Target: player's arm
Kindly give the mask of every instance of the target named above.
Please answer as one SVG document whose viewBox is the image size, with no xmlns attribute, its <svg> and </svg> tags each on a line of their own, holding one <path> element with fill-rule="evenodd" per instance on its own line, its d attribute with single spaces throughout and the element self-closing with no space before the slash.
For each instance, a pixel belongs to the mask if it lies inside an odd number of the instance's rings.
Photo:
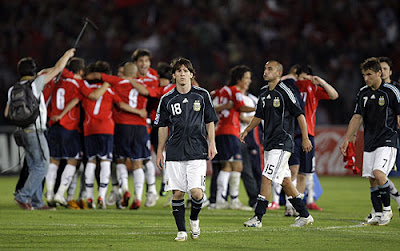
<svg viewBox="0 0 400 251">
<path fill-rule="evenodd" d="M 254 116 L 246 116 L 242 113 L 240 113 L 240 117 L 239 115 L 240 120 L 242 123 L 249 124 Z"/>
<path fill-rule="evenodd" d="M 8 117 L 9 109 L 9 105 L 7 102 L 4 112 L 4 117 L 8 118 L 6 117 Z"/>
<path fill-rule="evenodd" d="M 317 85 L 321 86 L 327 93 L 331 101 L 332 100 L 336 100 L 339 96 L 338 92 L 336 91 L 334 87 L 333 87 L 327 82 L 325 80 L 318 76 L 313 76 L 312 78 L 312 82 Z"/>
<path fill-rule="evenodd" d="M 242 143 L 245 143 L 244 140 L 248 133 L 249 132 L 253 130 L 256 126 L 258 126 L 261 121 L 261 118 L 255 117 L 254 116 L 250 123 L 240 135 L 239 138 Z"/>
<path fill-rule="evenodd" d="M 254 107 L 252 107 L 244 105 L 243 107 L 242 105 L 239 109 L 240 112 L 251 112 L 255 111 L 256 108 Z"/>
<path fill-rule="evenodd" d="M 105 95 L 104 94 L 111 85 L 107 82 L 104 82 L 101 86 L 100 88 L 97 88 L 92 91 L 88 96 L 89 99 L 94 100 L 98 100 L 101 96 Z"/>
<path fill-rule="evenodd" d="M 311 151 L 312 149 L 312 144 L 310 140 L 309 141 L 307 126 L 305 116 L 302 114 L 297 117 L 297 120 L 301 131 L 302 137 L 302 147 L 303 151 L 307 153 Z"/>
<path fill-rule="evenodd" d="M 206 124 L 206 128 L 208 136 L 209 143 L 208 150 L 208 159 L 211 160 L 213 159 L 218 152 L 217 152 L 215 140 L 215 125 L 213 121 L 211 122 Z"/>
<path fill-rule="evenodd" d="M 157 156 L 156 160 L 157 166 L 161 171 L 163 169 L 164 161 L 163 151 L 165 144 L 167 140 L 168 134 L 168 127 L 159 127 L 158 130 L 158 139 Z"/>
<path fill-rule="evenodd" d="M 220 104 L 214 105 L 214 108 L 217 114 L 221 113 L 224 110 L 229 110 L 233 108 L 234 106 L 234 104 L 231 100 L 229 101 L 228 102 L 224 104 Z"/>
<path fill-rule="evenodd" d="M 86 74 L 84 78 L 87 80 L 100 80 L 101 82 L 102 78 L 101 73 L 97 72 L 92 72 L 87 74 Z"/>
<path fill-rule="evenodd" d="M 119 108 L 127 112 L 131 113 L 136 114 L 143 118 L 147 118 L 147 113 L 146 109 L 139 109 L 133 108 L 126 103 L 124 102 L 118 102 L 117 105 Z"/>
<path fill-rule="evenodd" d="M 131 84 L 139 93 L 140 94 L 144 96 L 148 96 L 149 94 L 149 92 L 147 88 L 132 78 L 132 77 L 125 76 L 122 78 L 129 80 Z"/>
<path fill-rule="evenodd" d="M 45 79 L 44 84 L 48 83 L 51 80 L 59 74 L 59 72 L 63 70 L 65 67 L 69 59 L 74 56 L 75 51 L 75 47 L 71 49 L 67 50 L 64 54 L 57 62 L 54 67 L 48 69 L 46 74 L 45 75 Z M 40 92 L 43 88 L 43 86 L 40 90 Z M 38 91 L 40 87 L 37 87 L 38 89 Z"/>
<path fill-rule="evenodd" d="M 349 123 L 348 129 L 346 133 L 345 137 L 341 145 L 340 146 L 341 153 L 345 156 L 347 151 L 348 143 L 353 140 L 360 127 L 363 122 L 363 119 L 361 115 L 359 114 L 354 114 Z"/>
<path fill-rule="evenodd" d="M 56 115 L 51 117 L 51 120 L 56 121 L 58 121 L 62 119 L 65 115 L 66 114 L 74 107 L 79 103 L 79 99 L 77 98 L 72 99 L 68 104 L 67 104 L 62 112 L 58 115 Z"/>
</svg>

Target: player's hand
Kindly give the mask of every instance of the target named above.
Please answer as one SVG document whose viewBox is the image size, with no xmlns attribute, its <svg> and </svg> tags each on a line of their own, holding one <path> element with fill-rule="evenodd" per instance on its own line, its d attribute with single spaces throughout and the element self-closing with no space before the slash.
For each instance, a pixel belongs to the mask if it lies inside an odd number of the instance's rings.
<svg viewBox="0 0 400 251">
<path fill-rule="evenodd" d="M 346 156 L 347 154 L 347 150 L 349 142 L 347 139 L 345 139 L 340 146 L 340 150 L 342 154 L 342 155 Z"/>
<path fill-rule="evenodd" d="M 61 115 L 54 115 L 56 116 L 52 116 L 51 119 L 52 121 L 56 121 L 56 122 L 60 120 L 62 118 Z"/>
<path fill-rule="evenodd" d="M 70 58 L 74 56 L 76 49 L 74 48 L 72 48 L 68 50 L 64 53 L 64 57 L 65 56 L 68 58 Z"/>
<path fill-rule="evenodd" d="M 245 129 L 241 134 L 240 132 L 239 139 L 242 143 L 246 143 L 245 142 L 244 140 L 248 133 Z"/>
<path fill-rule="evenodd" d="M 311 140 L 310 142 L 309 138 L 305 139 L 303 139 L 302 142 L 302 148 L 304 152 L 309 153 L 312 149 L 313 146 L 312 145 Z"/>
<path fill-rule="evenodd" d="M 211 160 L 216 156 L 214 155 L 218 154 L 215 143 L 215 140 L 214 142 L 210 142 L 208 149 L 208 160 Z"/>
<path fill-rule="evenodd" d="M 230 100 L 229 100 L 227 104 L 226 105 L 226 109 L 229 110 L 234 108 L 234 102 Z"/>
<path fill-rule="evenodd" d="M 148 116 L 146 109 L 140 109 L 139 112 L 139 116 L 142 118 L 147 118 L 147 114 Z"/>
<path fill-rule="evenodd" d="M 161 170 L 163 170 L 164 166 L 164 157 L 162 153 L 163 152 L 159 153 L 157 151 L 156 164 L 157 162 L 157 167 Z"/>
</svg>

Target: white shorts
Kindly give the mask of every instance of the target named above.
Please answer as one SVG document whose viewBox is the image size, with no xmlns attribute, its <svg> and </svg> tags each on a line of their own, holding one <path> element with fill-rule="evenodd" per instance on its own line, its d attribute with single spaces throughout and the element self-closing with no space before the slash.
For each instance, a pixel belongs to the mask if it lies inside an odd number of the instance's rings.
<svg viewBox="0 0 400 251">
<path fill-rule="evenodd" d="M 194 188 L 200 188 L 205 192 L 206 171 L 207 169 L 206 160 L 202 159 L 200 160 L 178 161 L 166 161 L 165 167 L 165 171 L 167 176 L 166 185 L 166 191 L 177 190 L 184 192 L 188 192 Z"/>
<path fill-rule="evenodd" d="M 274 182 L 281 184 L 282 184 L 284 178 L 289 177 L 291 177 L 291 173 L 289 168 L 288 161 L 291 155 L 291 153 L 290 152 L 279 149 L 275 149 L 268 151 L 264 151 L 264 160 L 265 166 L 262 174 L 266 177 Z"/>
<path fill-rule="evenodd" d="M 395 163 L 397 155 L 397 148 L 391 147 L 380 147 L 371 152 L 364 152 L 363 157 L 363 164 L 362 177 L 366 177 L 366 178 L 370 177 L 375 178 L 373 174 L 373 170 L 379 170 L 387 175 L 390 173 Z"/>
</svg>

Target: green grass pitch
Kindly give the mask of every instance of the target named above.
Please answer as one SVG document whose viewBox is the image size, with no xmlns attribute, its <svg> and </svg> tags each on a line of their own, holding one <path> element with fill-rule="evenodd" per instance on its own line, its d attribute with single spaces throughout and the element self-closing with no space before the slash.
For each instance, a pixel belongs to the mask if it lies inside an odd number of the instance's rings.
<svg viewBox="0 0 400 251">
<path fill-rule="evenodd" d="M 161 207 L 168 197 L 161 197 L 155 207 L 136 210 L 118 210 L 111 206 L 104 210 L 68 210 L 60 207 L 55 211 L 22 211 L 13 202 L 13 192 L 17 179 L 16 177 L 0 177 L 0 250 L 35 250 L 85 250 L 89 249 L 104 250 L 243 250 L 384 250 L 400 250 L 400 223 L 398 206 L 392 199 L 393 219 L 388 226 L 361 226 L 363 219 L 369 214 L 371 207 L 368 181 L 359 177 L 319 177 L 324 192 L 317 204 L 325 210 L 321 212 L 310 211 L 315 219 L 315 224 L 300 229 L 290 227 L 295 218 L 283 217 L 284 209 L 268 211 L 264 218 L 262 228 L 245 228 L 242 223 L 252 216 L 252 212 L 228 210 L 213 210 L 203 209 L 200 214 L 201 237 L 195 241 L 189 238 L 187 242 L 173 242 L 177 231 L 170 208 Z M 241 202 L 246 202 L 246 195 L 242 185 L 241 192 Z M 395 185 L 400 189 L 400 178 L 392 178 Z M 189 230 L 189 209 L 186 213 L 187 230 Z"/>
</svg>

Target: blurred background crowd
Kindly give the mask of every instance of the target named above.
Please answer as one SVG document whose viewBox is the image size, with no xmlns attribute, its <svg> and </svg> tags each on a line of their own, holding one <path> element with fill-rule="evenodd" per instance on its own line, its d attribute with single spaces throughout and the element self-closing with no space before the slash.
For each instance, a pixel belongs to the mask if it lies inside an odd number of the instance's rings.
<svg viewBox="0 0 400 251">
<path fill-rule="evenodd" d="M 253 83 L 249 91 L 256 95 L 263 84 L 262 74 L 265 62 L 270 59 L 278 60 L 285 66 L 285 74 L 291 65 L 298 63 L 311 65 L 315 74 L 321 76 L 336 88 L 340 96 L 338 100 L 331 103 L 321 102 L 317 119 L 317 124 L 346 124 L 352 115 L 355 95 L 360 87 L 364 84 L 358 65 L 366 58 L 372 56 L 389 56 L 393 62 L 393 79 L 399 79 L 400 63 L 396 61 L 400 57 L 399 26 L 400 0 L 371 0 L 367 1 L 347 0 L 324 1 L 312 0 L 251 0 L 210 0 L 206 1 L 184 0 L 71 0 L 67 1 L 45 0 L 1 0 L 0 17 L 0 94 L 1 108 L 0 125 L 6 124 L 3 114 L 7 88 L 17 80 L 16 65 L 20 58 L 28 56 L 35 58 L 39 69 L 52 66 L 65 50 L 72 47 L 83 25 L 83 18 L 88 17 L 99 26 L 100 31 L 86 32 L 79 44 L 76 56 L 85 58 L 87 63 L 99 60 L 106 60 L 116 69 L 119 63 L 128 61 L 133 51 L 138 48 L 146 48 L 151 50 L 153 67 L 160 61 L 169 61 L 178 56 L 188 57 L 193 63 L 197 73 L 196 77 L 201 86 L 210 91 L 220 87 L 226 83 L 229 69 L 236 64 L 246 64 L 253 70 Z"/>
</svg>

